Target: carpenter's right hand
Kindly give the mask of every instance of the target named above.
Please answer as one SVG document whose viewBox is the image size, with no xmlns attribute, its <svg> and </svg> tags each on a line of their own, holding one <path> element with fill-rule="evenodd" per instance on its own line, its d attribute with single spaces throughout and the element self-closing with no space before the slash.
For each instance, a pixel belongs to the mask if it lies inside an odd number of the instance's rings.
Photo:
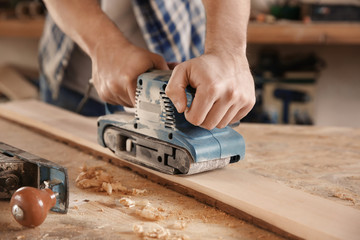
<svg viewBox="0 0 360 240">
<path fill-rule="evenodd" d="M 139 75 L 150 69 L 160 69 L 165 70 L 169 69 L 164 58 L 157 54 L 152 53 L 149 51 L 131 44 L 130 42 L 118 41 L 115 38 L 102 43 L 98 43 L 91 55 L 92 63 L 92 77 L 94 85 L 101 99 L 111 104 L 117 105 L 121 105 L 129 107 L 134 107 L 135 101 L 136 82 Z"/>
</svg>

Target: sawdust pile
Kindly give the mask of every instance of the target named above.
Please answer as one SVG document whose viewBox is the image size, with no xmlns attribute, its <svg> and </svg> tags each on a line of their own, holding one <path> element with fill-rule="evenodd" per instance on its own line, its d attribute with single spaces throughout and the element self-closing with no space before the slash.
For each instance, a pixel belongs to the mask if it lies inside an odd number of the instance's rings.
<svg viewBox="0 0 360 240">
<path fill-rule="evenodd" d="M 81 171 L 76 180 L 76 186 L 82 189 L 91 189 L 102 192 L 107 192 L 108 196 L 115 192 L 120 192 L 124 194 L 137 195 L 145 193 L 147 189 L 135 189 L 137 188 L 130 189 L 126 187 L 119 181 L 118 181 L 101 166 L 89 167 L 85 165 L 81 169 Z M 119 200 L 119 204 L 126 208 L 134 208 L 134 213 L 138 216 L 146 220 L 153 221 L 159 221 L 167 218 L 164 214 L 165 210 L 160 207 L 157 208 L 152 205 L 149 200 L 143 199 L 136 201 L 127 197 L 123 197 Z M 190 239 L 185 235 L 171 234 L 170 230 L 154 222 L 142 223 L 134 224 L 133 228 L 133 232 L 138 236 L 145 240 L 149 239 L 180 240 L 185 240 Z M 183 222 L 176 222 L 169 227 L 180 231 L 185 228 L 186 224 Z"/>
<path fill-rule="evenodd" d="M 159 210 L 152 206 L 146 206 L 141 209 L 137 209 L 135 213 L 139 216 L 146 219 L 151 220 L 160 220 L 164 219 L 164 217 L 160 212 Z"/>
<path fill-rule="evenodd" d="M 138 195 L 146 192 L 146 189 L 129 189 L 121 184 L 122 183 L 118 181 L 103 168 L 99 166 L 91 167 L 87 167 L 85 164 L 81 169 L 80 173 L 76 179 L 76 186 L 82 189 L 93 189 L 97 191 L 103 192 L 107 192 L 108 195 L 110 195 L 114 192 L 120 192 L 124 194 Z"/>
<path fill-rule="evenodd" d="M 135 201 L 128 198 L 124 198 L 126 197 L 122 198 L 119 200 L 119 203 L 125 207 L 130 208 L 134 207 L 136 206 L 136 202 Z"/>
<path fill-rule="evenodd" d="M 135 223 L 133 226 L 133 232 L 139 237 L 145 240 L 157 239 L 164 240 L 188 240 L 191 238 L 185 234 L 171 234 L 169 230 L 170 229 L 165 228 L 160 225 L 156 223 Z"/>
<path fill-rule="evenodd" d="M 171 226 L 171 228 L 178 230 L 182 230 L 186 228 L 187 224 L 186 222 L 182 221 L 175 221 Z"/>
<path fill-rule="evenodd" d="M 171 224 L 168 224 L 167 228 L 164 227 L 157 223 L 145 222 L 147 223 L 137 223 L 133 225 L 133 231 L 135 234 L 143 239 L 155 239 L 178 240 L 186 240 L 190 238 L 184 234 L 179 234 L 175 232 L 171 233 L 168 228 L 176 230 L 183 230 L 188 224 L 184 221 L 176 221 Z M 122 206 L 126 208 L 135 208 L 134 213 L 140 217 L 147 220 L 154 221 L 158 221 L 162 220 L 166 218 L 165 211 L 163 208 L 159 207 L 157 208 L 152 205 L 149 200 L 145 199 L 140 200 L 136 201 L 131 199 L 127 197 L 124 197 L 119 200 L 119 202 Z"/>
<path fill-rule="evenodd" d="M 138 208 L 135 210 L 135 214 L 147 220 L 155 221 L 162 220 L 166 217 L 160 212 L 164 212 L 165 211 L 161 208 L 156 208 L 153 206 L 151 204 L 148 200 L 144 199 L 146 200 L 135 201 L 129 198 L 124 197 L 119 200 L 119 203 L 125 207 L 130 208 Z"/>
<path fill-rule="evenodd" d="M 170 233 L 168 229 L 166 229 L 158 224 L 154 223 L 138 223 L 133 225 L 133 231 L 135 234 L 143 239 L 147 240 L 148 239 L 169 239 Z"/>
<path fill-rule="evenodd" d="M 349 193 L 341 192 L 340 190 L 338 190 L 331 196 L 344 200 L 351 202 L 354 206 L 356 203 L 356 198 L 352 197 L 350 192 L 350 195 Z"/>
</svg>

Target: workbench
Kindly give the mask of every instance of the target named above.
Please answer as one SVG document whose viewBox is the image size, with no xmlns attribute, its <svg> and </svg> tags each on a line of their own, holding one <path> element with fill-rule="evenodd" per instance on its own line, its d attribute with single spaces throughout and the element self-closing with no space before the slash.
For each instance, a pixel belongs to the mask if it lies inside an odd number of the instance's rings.
<svg viewBox="0 0 360 240">
<path fill-rule="evenodd" d="M 42 225 L 33 229 L 28 229 L 18 224 L 11 215 L 8 201 L 0 201 L 0 239 L 140 239 L 132 232 L 133 223 L 150 222 L 134 214 L 133 209 L 122 207 L 118 200 L 124 196 L 136 201 L 146 199 L 154 206 L 163 209 L 163 214 L 167 217 L 157 223 L 170 229 L 172 234 L 182 239 L 237 239 L 241 236 L 246 239 L 256 239 L 260 238 L 273 239 L 281 239 L 275 235 L 199 202 L 195 200 L 168 189 L 140 176 L 128 169 L 115 167 L 108 163 L 101 161 L 89 154 L 63 143 L 42 135 L 12 122 L 0 118 L 0 141 L 17 147 L 62 165 L 68 169 L 70 189 L 69 210 L 66 215 L 49 212 L 48 217 Z M 118 179 L 125 186 L 129 188 L 146 189 L 146 193 L 138 196 L 124 195 L 119 193 L 107 194 L 79 188 L 75 186 L 75 180 L 84 164 L 88 166 L 101 166 Z M 177 222 L 185 223 L 184 229 L 172 229 L 172 225 Z"/>
<path fill-rule="evenodd" d="M 159 175 L 150 171 L 126 165 L 116 164 L 114 158 L 99 154 L 98 146 L 84 147 L 89 142 L 96 142 L 96 119 L 86 119 L 36 101 L 19 101 L 0 105 L 0 141 L 4 142 L 60 164 L 68 168 L 70 188 L 70 206 L 68 214 L 64 215 L 49 213 L 48 217 L 42 225 L 33 229 L 27 229 L 17 224 L 11 217 L 8 202 L 0 202 L 0 239 L 32 239 L 36 237 L 40 239 L 139 239 L 132 231 L 132 224 L 147 221 L 134 214 L 133 210 L 122 207 L 117 201 L 124 195 L 117 193 L 110 195 L 103 193 L 80 189 L 75 186 L 75 180 L 83 165 L 94 166 L 102 166 L 129 188 L 147 189 L 144 195 L 126 196 L 134 200 L 147 199 L 157 208 L 162 210 L 166 218 L 156 222 L 172 231 L 172 235 L 184 239 L 279 239 L 279 236 L 249 224 L 250 222 L 287 237 L 324 238 L 356 239 L 360 234 L 360 136 L 360 129 L 321 127 L 280 126 L 255 124 L 241 124 L 237 129 L 245 138 L 247 145 L 245 160 L 224 169 L 188 177 L 179 177 L 173 182 L 173 177 Z M 231 195 L 227 195 L 227 191 L 235 190 L 238 185 L 245 196 L 240 201 Z M 173 229 L 174 223 L 180 221 L 185 224 L 183 229 Z M 300 221 L 309 221 L 307 217 L 314 217 L 314 223 L 304 224 Z M 186 185 L 190 181 L 199 184 L 200 188 Z M 242 198 L 241 193 L 234 193 L 237 198 Z M 342 225 L 339 229 L 331 224 Z M 115 167 L 110 162 L 124 167 Z M 249 201 L 245 200 L 247 196 L 252 197 Z M 323 209 L 331 209 L 324 214 Z M 337 215 L 340 219 L 331 219 Z"/>
</svg>

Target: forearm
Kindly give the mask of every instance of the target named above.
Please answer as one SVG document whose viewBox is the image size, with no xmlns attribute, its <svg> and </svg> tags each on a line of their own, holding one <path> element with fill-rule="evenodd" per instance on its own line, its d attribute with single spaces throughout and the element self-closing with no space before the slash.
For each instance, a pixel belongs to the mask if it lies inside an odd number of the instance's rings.
<svg viewBox="0 0 360 240">
<path fill-rule="evenodd" d="M 234 53 L 240 53 L 245 54 L 246 46 L 247 27 L 249 18 L 250 6 L 250 0 L 225 0 L 221 1 L 203 0 L 206 13 L 206 30 L 205 53 L 212 52 L 217 50 Z"/>
<path fill-rule="evenodd" d="M 255 97 L 254 84 L 246 56 L 247 27 L 248 23 L 250 7 L 250 0 L 225 0 L 221 1 L 211 0 L 203 0 L 206 13 L 206 27 L 205 50 L 203 55 L 180 64 L 175 68 L 173 73 L 166 88 L 166 93 L 176 107 L 177 111 L 185 113 L 185 118 L 191 123 L 211 130 L 215 127 L 222 128 L 243 118 L 251 109 L 255 103 Z M 196 93 L 190 108 L 187 108 L 187 101 L 185 90 L 188 85 L 196 89 Z"/>
<path fill-rule="evenodd" d="M 111 41 L 113 38 L 118 44 L 125 43 L 123 44 L 129 43 L 111 20 L 106 15 L 101 9 L 97 0 L 83 0 L 79 1 L 69 0 L 63 0 L 59 1 L 53 0 L 45 0 L 46 7 L 54 20 L 61 29 L 71 38 L 91 57 L 100 43 L 101 45 L 103 41 Z"/>
</svg>

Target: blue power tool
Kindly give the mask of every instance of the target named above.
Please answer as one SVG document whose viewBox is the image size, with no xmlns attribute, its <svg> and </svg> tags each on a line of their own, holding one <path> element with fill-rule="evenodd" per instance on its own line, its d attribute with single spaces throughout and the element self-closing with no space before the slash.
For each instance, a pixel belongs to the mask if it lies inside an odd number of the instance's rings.
<svg viewBox="0 0 360 240">
<path fill-rule="evenodd" d="M 172 72 L 166 71 L 156 70 L 139 75 L 137 82 L 136 99 L 135 119 L 129 121 L 125 121 L 121 114 L 112 114 L 103 116 L 98 119 L 98 140 L 99 144 L 109 149 L 122 159 L 154 169 L 169 174 L 193 174 L 223 167 L 230 163 L 234 163 L 244 158 L 245 152 L 245 143 L 243 137 L 229 126 L 222 129 L 207 130 L 203 128 L 193 125 L 186 121 L 184 115 L 177 112 L 171 101 L 165 94 L 165 89 Z M 194 89 L 188 88 L 186 92 L 187 98 L 187 105 L 190 106 L 195 93 Z"/>
</svg>

